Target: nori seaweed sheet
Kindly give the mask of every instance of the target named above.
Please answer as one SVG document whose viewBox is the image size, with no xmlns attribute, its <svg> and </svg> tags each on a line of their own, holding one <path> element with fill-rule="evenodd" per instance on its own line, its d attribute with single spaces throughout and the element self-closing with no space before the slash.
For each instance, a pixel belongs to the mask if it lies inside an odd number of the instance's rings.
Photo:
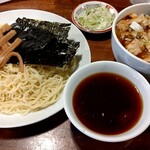
<svg viewBox="0 0 150 150">
<path fill-rule="evenodd" d="M 18 37 L 22 39 L 23 41 L 21 45 L 17 48 L 16 47 L 15 52 L 18 52 L 22 57 L 25 64 L 38 64 L 47 65 L 58 66 L 62 67 L 65 64 L 69 64 L 73 58 L 77 51 L 80 45 L 80 43 L 73 40 L 69 40 L 68 38 L 68 34 L 70 29 L 71 24 L 61 23 L 55 22 L 41 21 L 32 19 L 24 18 L 18 18 L 15 23 L 12 24 L 13 29 L 15 29 L 17 33 L 17 34 L 14 38 Z M 8 61 L 12 63 L 16 63 L 18 62 L 16 58 L 13 57 Z"/>
</svg>

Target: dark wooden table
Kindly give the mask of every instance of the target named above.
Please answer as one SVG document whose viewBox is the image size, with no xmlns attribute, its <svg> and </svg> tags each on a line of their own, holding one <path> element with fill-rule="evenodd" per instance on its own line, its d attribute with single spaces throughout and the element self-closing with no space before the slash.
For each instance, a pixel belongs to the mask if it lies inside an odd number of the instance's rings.
<svg viewBox="0 0 150 150">
<path fill-rule="evenodd" d="M 23 127 L 13 128 L 0 128 L 0 150 L 74 150 L 78 149 L 85 150 L 150 150 L 150 127 L 142 134 L 134 139 L 125 142 L 117 143 L 107 143 L 94 140 L 84 135 L 73 126 L 68 119 L 63 109 L 61 111 L 51 117 L 47 118 L 47 119 L 37 123 Z M 11 0 L 13 1 L 0 5 L 0 12 L 14 9 L 29 8 L 43 10 L 51 12 L 62 16 L 71 21 L 71 13 L 74 7 L 80 3 L 84 2 L 84 0 Z M 114 60 L 114 58 L 111 47 L 111 32 L 105 34 L 99 35 L 84 34 L 89 44 L 91 51 L 92 61 L 103 60 Z M 127 0 L 103 0 L 111 4 L 119 11 L 132 4 Z"/>
</svg>

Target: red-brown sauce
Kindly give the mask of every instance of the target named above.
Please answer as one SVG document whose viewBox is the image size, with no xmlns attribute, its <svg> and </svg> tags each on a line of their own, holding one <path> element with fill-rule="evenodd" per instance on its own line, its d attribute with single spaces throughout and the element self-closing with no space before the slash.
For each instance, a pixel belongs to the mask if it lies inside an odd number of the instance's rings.
<svg viewBox="0 0 150 150">
<path fill-rule="evenodd" d="M 142 37 L 144 39 L 141 35 L 139 36 L 138 37 L 138 32 L 136 36 L 131 34 L 130 27 L 130 25 L 128 29 L 129 30 L 124 31 L 120 30 L 116 27 L 116 34 L 118 38 L 118 39 L 122 45 L 126 48 L 126 47 L 131 41 L 126 40 L 128 39 L 132 40 L 136 38 L 141 41 L 142 41 Z M 141 50 L 143 50 L 136 55 L 136 56 L 142 59 L 144 59 L 150 56 L 150 52 L 149 51 L 146 47 L 147 46 L 142 46 Z M 143 36 L 145 32 L 146 35 L 148 35 L 150 28 L 150 26 L 149 26 L 145 24 L 146 25 L 142 25 L 144 29 L 144 33 L 142 34 Z M 127 17 L 122 18 L 122 20 L 126 20 L 128 23 L 130 19 L 134 20 L 133 19 L 130 15 L 125 16 Z M 124 37 L 125 35 L 126 33 L 126 38 Z M 139 24 L 141 23 L 139 22 L 138 22 Z M 123 37 L 125 38 L 122 38 Z"/>
<path fill-rule="evenodd" d="M 90 76 L 81 81 L 75 90 L 73 97 L 73 104 L 74 110 L 79 120 L 88 128 L 96 132 L 103 134 L 110 135 L 119 134 L 124 132 L 130 129 L 136 124 L 140 117 L 142 113 L 143 105 L 141 96 L 139 92 L 135 86 L 128 80 L 125 78 L 119 75 L 108 73 L 98 73 Z"/>
</svg>

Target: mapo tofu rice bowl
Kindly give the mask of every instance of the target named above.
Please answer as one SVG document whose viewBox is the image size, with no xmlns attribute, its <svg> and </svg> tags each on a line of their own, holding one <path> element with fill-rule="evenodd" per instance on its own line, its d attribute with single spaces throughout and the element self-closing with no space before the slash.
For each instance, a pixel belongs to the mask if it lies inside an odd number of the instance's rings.
<svg viewBox="0 0 150 150">
<path fill-rule="evenodd" d="M 141 3 L 139 4 L 133 5 L 126 8 L 119 12 L 118 16 L 115 19 L 113 23 L 112 30 L 112 40 L 111 38 L 113 54 L 116 60 L 125 64 L 135 69 L 141 73 L 149 79 L 150 79 L 150 8 L 150 3 Z"/>
</svg>

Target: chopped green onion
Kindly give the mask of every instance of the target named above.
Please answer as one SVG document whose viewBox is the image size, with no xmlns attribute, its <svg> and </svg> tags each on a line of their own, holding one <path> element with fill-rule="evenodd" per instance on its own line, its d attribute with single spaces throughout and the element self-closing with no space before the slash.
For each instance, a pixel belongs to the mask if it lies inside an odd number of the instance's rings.
<svg viewBox="0 0 150 150">
<path fill-rule="evenodd" d="M 89 30 L 94 30 L 92 31 L 98 30 L 102 30 L 107 28 L 111 26 L 114 19 L 114 15 L 110 13 L 109 9 L 106 8 L 102 6 L 98 6 L 100 7 L 93 8 L 89 8 L 89 7 L 84 10 L 83 12 L 76 16 L 76 19 L 79 24 L 83 27 Z"/>
</svg>

